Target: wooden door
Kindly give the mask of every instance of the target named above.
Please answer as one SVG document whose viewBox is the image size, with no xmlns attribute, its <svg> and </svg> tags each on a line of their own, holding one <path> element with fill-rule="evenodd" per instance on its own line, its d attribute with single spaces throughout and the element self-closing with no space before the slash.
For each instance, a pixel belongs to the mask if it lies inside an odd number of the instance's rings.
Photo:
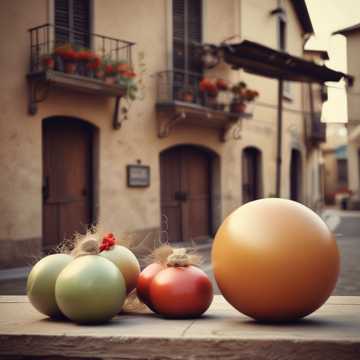
<svg viewBox="0 0 360 360">
<path fill-rule="evenodd" d="M 262 196 L 262 183 L 261 168 L 262 164 L 261 153 L 258 149 L 251 147 L 243 149 L 242 164 L 242 189 L 243 203 L 244 203 L 258 199 Z"/>
<path fill-rule="evenodd" d="M 53 248 L 66 239 L 70 239 L 75 232 L 83 232 L 86 226 L 90 224 L 92 219 L 92 149 L 93 131 L 91 126 L 83 122 L 73 119 L 50 118 L 44 121 L 43 126 L 43 244 L 45 251 Z"/>
<path fill-rule="evenodd" d="M 161 154 L 160 159 L 161 191 L 161 198 L 162 230 L 167 231 L 167 239 L 172 242 L 195 240 L 209 237 L 211 226 L 211 219 L 210 215 L 211 203 L 210 189 L 211 185 L 211 159 L 208 153 L 195 147 L 187 146 L 183 146 L 170 149 Z"/>
<path fill-rule="evenodd" d="M 302 174 L 301 155 L 299 151 L 297 150 L 292 150 L 291 154 L 290 171 L 290 199 L 296 201 L 301 201 L 301 188 L 302 184 L 301 182 Z"/>
</svg>

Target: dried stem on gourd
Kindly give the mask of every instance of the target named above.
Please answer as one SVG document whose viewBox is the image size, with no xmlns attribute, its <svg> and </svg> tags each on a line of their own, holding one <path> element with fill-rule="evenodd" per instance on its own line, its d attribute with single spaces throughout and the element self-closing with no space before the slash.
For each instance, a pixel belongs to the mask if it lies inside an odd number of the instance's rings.
<svg viewBox="0 0 360 360">
<path fill-rule="evenodd" d="M 99 249 L 99 239 L 97 235 L 90 232 L 87 233 L 87 234 L 77 239 L 77 242 L 71 254 L 76 258 L 81 256 L 88 255 L 95 255 L 99 254 L 100 250 Z"/>
<path fill-rule="evenodd" d="M 150 255 L 147 260 L 148 263 L 152 263 L 155 262 L 161 264 L 165 266 L 190 266 L 188 265 L 200 266 L 202 262 L 202 257 L 195 253 L 194 249 L 190 248 L 174 248 L 167 244 L 161 246 L 153 251 Z"/>
</svg>

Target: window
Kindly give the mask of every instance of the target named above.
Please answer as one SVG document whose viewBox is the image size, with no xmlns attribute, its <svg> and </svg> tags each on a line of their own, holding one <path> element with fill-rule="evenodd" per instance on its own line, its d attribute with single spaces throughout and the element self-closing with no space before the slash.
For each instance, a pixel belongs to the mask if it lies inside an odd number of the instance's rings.
<svg viewBox="0 0 360 360">
<path fill-rule="evenodd" d="M 55 40 L 57 44 L 71 43 L 77 45 L 84 47 L 90 47 L 90 39 L 89 35 L 90 29 L 90 0 L 55 0 Z"/>
<path fill-rule="evenodd" d="M 287 23 L 286 14 L 284 10 L 282 9 L 278 14 L 277 20 L 278 24 L 278 47 L 280 50 L 285 52 L 287 48 Z M 283 97 L 289 100 L 292 100 L 291 83 L 288 81 L 284 81 L 283 88 Z"/>
<path fill-rule="evenodd" d="M 294 149 L 291 151 L 290 170 L 290 199 L 296 201 L 300 202 L 302 198 L 302 163 L 301 154 L 299 150 Z"/>
<path fill-rule="evenodd" d="M 174 70 L 177 70 L 185 72 L 201 72 L 201 64 L 196 55 L 196 48 L 202 41 L 202 0 L 173 0 L 173 64 Z"/>
<path fill-rule="evenodd" d="M 286 49 L 286 24 L 287 26 L 286 20 L 283 16 L 279 16 L 278 19 L 278 26 L 279 30 L 278 41 L 279 49 L 283 51 L 287 50 Z"/>
<path fill-rule="evenodd" d="M 253 147 L 248 147 L 243 150 L 242 157 L 242 191 L 243 203 L 244 203 L 258 199 L 262 197 L 262 155 L 261 151 Z"/>
</svg>

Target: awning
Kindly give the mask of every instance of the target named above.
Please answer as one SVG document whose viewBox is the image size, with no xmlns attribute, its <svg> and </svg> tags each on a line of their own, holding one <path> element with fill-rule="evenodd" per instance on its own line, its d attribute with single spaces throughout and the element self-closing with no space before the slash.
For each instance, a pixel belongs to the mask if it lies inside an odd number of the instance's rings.
<svg viewBox="0 0 360 360">
<path fill-rule="evenodd" d="M 323 65 L 318 65 L 312 61 L 308 61 L 284 52 L 278 51 L 251 41 L 245 40 L 239 43 L 222 45 L 220 46 L 223 51 L 225 62 L 229 64 L 236 69 L 241 68 L 250 73 L 267 77 L 299 82 L 310 82 L 323 83 L 327 81 L 332 81 L 336 82 L 345 77 L 348 81 L 352 82 L 352 77 L 344 73 L 332 70 Z"/>
</svg>

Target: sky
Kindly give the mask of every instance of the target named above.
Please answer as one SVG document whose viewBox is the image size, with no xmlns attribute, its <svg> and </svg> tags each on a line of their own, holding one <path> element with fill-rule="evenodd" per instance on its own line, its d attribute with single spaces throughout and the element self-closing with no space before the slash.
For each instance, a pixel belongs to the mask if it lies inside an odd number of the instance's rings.
<svg viewBox="0 0 360 360">
<path fill-rule="evenodd" d="M 340 35 L 331 36 L 331 33 L 338 30 L 355 24 L 360 23 L 360 0 L 306 0 L 306 2 L 313 26 L 316 35 L 308 41 L 305 48 L 310 49 L 328 50 L 330 60 L 325 64 L 331 68 L 338 71 L 347 72 L 346 59 L 346 40 L 344 36 Z M 347 122 L 347 102 L 345 90 L 338 87 L 344 88 L 344 83 L 328 83 L 329 87 L 328 91 L 329 97 L 328 102 L 324 104 L 322 114 L 322 121 L 331 122 Z"/>
</svg>

